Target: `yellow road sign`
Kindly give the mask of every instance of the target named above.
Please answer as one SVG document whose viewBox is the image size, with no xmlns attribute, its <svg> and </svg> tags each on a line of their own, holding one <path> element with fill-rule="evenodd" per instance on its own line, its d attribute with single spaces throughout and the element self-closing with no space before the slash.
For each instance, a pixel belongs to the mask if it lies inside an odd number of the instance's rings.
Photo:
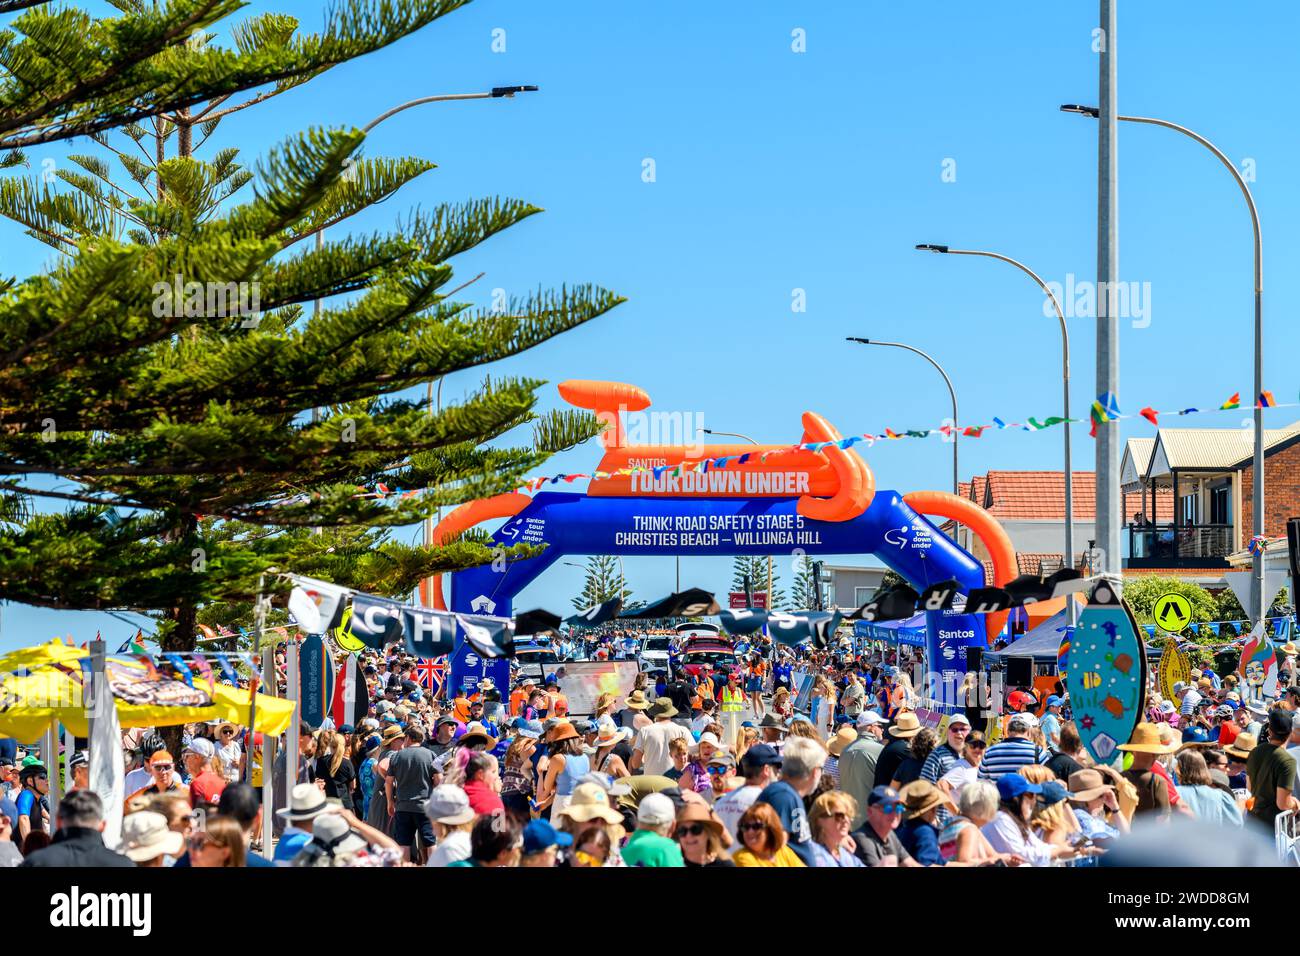
<svg viewBox="0 0 1300 956">
<path fill-rule="evenodd" d="M 1177 593 L 1167 593 L 1156 600 L 1153 609 L 1153 614 L 1155 622 L 1160 628 L 1169 633 L 1180 633 L 1191 623 L 1192 611 L 1190 601 L 1182 595 Z"/>
<path fill-rule="evenodd" d="M 344 612 L 339 626 L 332 630 L 331 635 L 339 646 L 346 652 L 358 653 L 366 649 L 366 644 L 354 635 L 350 627 L 353 608 L 349 606 Z"/>
</svg>

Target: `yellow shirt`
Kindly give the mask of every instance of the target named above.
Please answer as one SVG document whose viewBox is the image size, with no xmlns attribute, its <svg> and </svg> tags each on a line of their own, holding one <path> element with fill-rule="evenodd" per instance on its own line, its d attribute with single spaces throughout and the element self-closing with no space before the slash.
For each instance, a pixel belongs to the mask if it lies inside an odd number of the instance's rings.
<svg viewBox="0 0 1300 956">
<path fill-rule="evenodd" d="M 786 844 L 769 860 L 765 860 L 759 857 L 747 848 L 737 851 L 732 858 L 737 867 L 805 867 L 804 863 Z"/>
</svg>

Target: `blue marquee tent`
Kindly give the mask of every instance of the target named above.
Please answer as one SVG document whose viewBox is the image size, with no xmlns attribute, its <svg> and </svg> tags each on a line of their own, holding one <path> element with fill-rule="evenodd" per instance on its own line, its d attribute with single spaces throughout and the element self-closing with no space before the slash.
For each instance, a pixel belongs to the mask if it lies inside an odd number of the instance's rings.
<svg viewBox="0 0 1300 956">
<path fill-rule="evenodd" d="M 926 636 L 926 615 L 922 613 L 906 619 L 882 622 L 855 621 L 854 632 L 856 638 L 885 641 L 886 643 L 924 648 Z"/>
</svg>

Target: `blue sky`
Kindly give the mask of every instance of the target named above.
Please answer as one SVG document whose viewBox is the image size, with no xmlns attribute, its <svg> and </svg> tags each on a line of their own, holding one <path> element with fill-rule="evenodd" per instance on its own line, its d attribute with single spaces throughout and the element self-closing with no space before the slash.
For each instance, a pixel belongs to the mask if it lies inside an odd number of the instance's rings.
<svg viewBox="0 0 1300 956">
<path fill-rule="evenodd" d="M 369 155 L 419 155 L 440 166 L 352 224 L 355 230 L 382 229 L 416 206 L 491 194 L 524 198 L 547 209 L 456 262 L 459 278 L 488 273 L 469 292 L 485 304 L 495 287 L 520 295 L 541 285 L 594 281 L 629 297 L 627 303 L 600 320 L 490 369 L 491 373 L 627 381 L 647 389 L 657 410 L 690 412 L 709 426 L 777 443 L 798 440 L 800 413 L 815 409 L 846 433 L 937 425 L 948 413 L 947 394 L 933 369 L 904 352 L 845 345 L 846 334 L 901 340 L 931 352 L 952 374 L 966 422 L 1059 413 L 1059 331 L 1029 280 L 999 262 L 918 254 L 917 241 L 991 249 L 1022 259 L 1050 281 L 1095 278 L 1096 132 L 1094 121 L 1057 112 L 1059 103 L 1097 101 L 1097 58 L 1091 48 L 1097 3 L 666 3 L 649 7 L 593 2 L 546 4 L 479 0 L 416 35 L 225 122 L 213 143 L 240 146 L 246 160 L 305 125 L 359 125 L 409 97 L 534 82 L 542 91 L 512 100 L 430 105 L 403 113 L 372 133 Z M 1251 250 L 1248 214 L 1229 176 L 1205 150 L 1169 131 L 1125 125 L 1120 137 L 1120 277 L 1150 288 L 1150 325 L 1121 325 L 1122 408 L 1206 406 L 1251 389 Z M 1299 10 L 1291 3 L 1256 4 L 1248 16 L 1226 15 L 1215 4 L 1151 1 L 1121 5 L 1120 112 L 1159 116 L 1192 126 L 1240 162 L 1252 159 L 1266 245 L 1266 383 L 1281 401 L 1296 401 L 1298 381 L 1284 360 L 1300 347 L 1300 327 L 1289 319 L 1300 297 L 1291 263 L 1299 251 L 1300 191 L 1290 165 L 1300 149 L 1291 100 Z M 862 451 L 882 487 L 905 491 L 949 487 L 950 446 L 930 440 L 887 443 Z M 1060 468 L 1060 433 L 992 433 L 962 445 L 962 477 L 991 468 Z M 0 649 L 60 636 L 125 635 L 130 628 L 105 616 L 0 607 Z M 1075 412 L 1094 398 L 1094 323 L 1072 318 Z M 519 605 L 567 610 L 581 573 L 560 564 L 522 594 Z M 673 589 L 674 562 L 666 558 L 627 560 L 629 585 L 646 599 Z M 41 267 L 47 250 L 7 224 L 0 227 L 8 272 L 21 275 Z M 684 559 L 682 583 L 727 590 L 730 559 Z M 547 473 L 591 470 L 600 450 L 589 445 L 555 458 Z M 251 7 L 295 13 L 307 28 L 321 23 L 323 4 L 286 2 Z M 1075 467 L 1090 469 L 1094 446 L 1083 427 L 1076 431 Z M 443 396 L 460 396 L 479 382 L 478 371 L 448 378 Z M 87 147 L 80 143 L 32 151 L 33 167 Z M 1237 426 L 1247 414 L 1225 413 L 1187 423 Z M 1297 409 L 1268 412 L 1270 427 L 1294 421 Z M 807 311 L 791 312 L 794 289 L 806 290 Z M 1125 423 L 1125 436 L 1151 433 L 1140 420 Z M 545 407 L 561 405 L 552 383 L 542 391 Z M 796 28 L 806 34 L 806 53 L 791 51 Z M 645 159 L 655 162 L 656 182 L 641 179 Z M 505 30 L 505 53 L 492 52 L 497 29 Z"/>
</svg>

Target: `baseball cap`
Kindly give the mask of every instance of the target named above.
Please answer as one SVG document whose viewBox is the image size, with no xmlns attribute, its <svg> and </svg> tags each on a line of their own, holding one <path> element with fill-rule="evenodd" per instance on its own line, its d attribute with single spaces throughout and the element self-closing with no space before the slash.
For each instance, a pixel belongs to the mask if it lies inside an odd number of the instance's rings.
<svg viewBox="0 0 1300 956">
<path fill-rule="evenodd" d="M 708 766 L 713 766 L 734 767 L 736 763 L 735 759 L 728 751 L 720 750 L 714 753 L 707 763 Z"/>
<path fill-rule="evenodd" d="M 1281 708 L 1275 708 L 1269 712 L 1268 721 L 1270 734 L 1275 737 L 1288 737 L 1292 731 L 1294 720 L 1292 713 Z"/>
<path fill-rule="evenodd" d="M 1180 693 L 1189 687 L 1188 683 L 1181 681 L 1179 681 L 1174 684 L 1173 689 L 1174 694 Z"/>
<path fill-rule="evenodd" d="M 883 717 L 874 711 L 867 710 L 862 712 L 857 719 L 857 726 L 861 728 L 873 725 L 888 723 Z"/>
<path fill-rule="evenodd" d="M 968 717 L 962 713 L 958 712 L 950 715 L 948 722 L 949 729 L 955 725 L 962 725 L 970 727 L 971 723 Z"/>
<path fill-rule="evenodd" d="M 523 855 L 531 855 L 556 846 L 564 847 L 572 844 L 574 838 L 567 833 L 558 830 L 547 820 L 537 819 L 529 822 L 525 827 L 523 833 Z"/>
<path fill-rule="evenodd" d="M 756 744 L 748 749 L 741 758 L 741 769 L 747 776 L 764 766 L 781 766 L 783 762 L 782 757 L 774 748 L 767 744 Z"/>
<path fill-rule="evenodd" d="M 88 753 L 83 750 L 75 753 L 68 759 L 68 767 L 73 768 L 81 766 L 88 766 Z"/>
<path fill-rule="evenodd" d="M 215 748 L 212 742 L 205 738 L 200 738 L 196 737 L 188 744 L 183 748 L 183 753 L 192 753 L 207 759 L 212 758 L 215 754 Z"/>
<path fill-rule="evenodd" d="M 1031 714 L 1025 713 L 1017 713 L 1008 721 L 1007 730 L 1013 730 L 1022 731 L 1031 729 L 1036 726 L 1036 722 Z"/>
<path fill-rule="evenodd" d="M 1016 799 L 1025 794 L 1042 794 L 1043 788 L 1039 785 L 1030 783 L 1027 779 L 1017 773 L 1007 773 L 997 780 L 997 787 L 1000 799 L 1005 800 Z"/>
<path fill-rule="evenodd" d="M 1065 703 L 1065 699 L 1057 695 L 1052 695 L 1047 698 L 1045 705 L 1046 707 L 1059 706 Z"/>
<path fill-rule="evenodd" d="M 676 813 L 673 801 L 662 793 L 652 793 L 645 796 L 640 802 L 637 813 L 637 823 L 655 827 L 662 826 L 672 823 L 675 819 Z"/>
<path fill-rule="evenodd" d="M 888 786 L 883 785 L 875 787 L 871 790 L 866 801 L 868 806 L 875 806 L 882 803 L 901 803 L 898 791 Z"/>
</svg>

